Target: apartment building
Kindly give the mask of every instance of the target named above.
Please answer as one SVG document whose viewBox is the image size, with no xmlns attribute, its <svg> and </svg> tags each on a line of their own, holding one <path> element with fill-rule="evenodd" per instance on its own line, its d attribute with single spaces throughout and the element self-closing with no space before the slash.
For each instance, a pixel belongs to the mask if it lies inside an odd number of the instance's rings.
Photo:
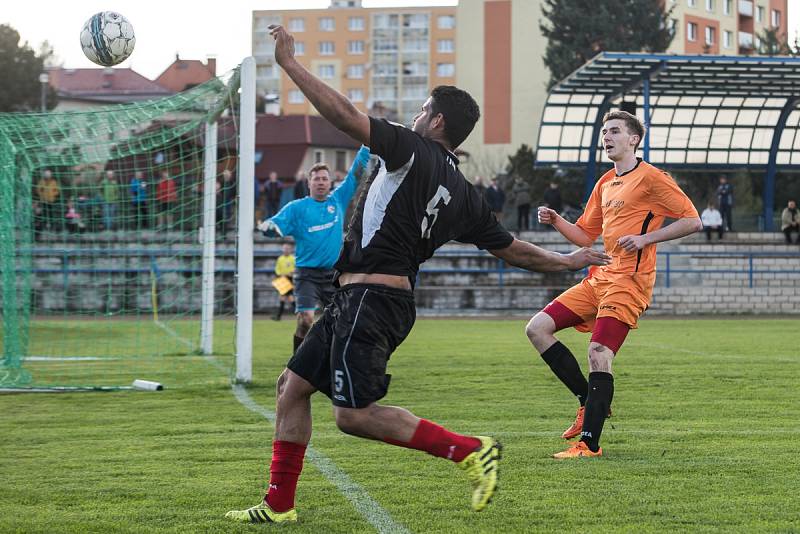
<svg viewBox="0 0 800 534">
<path fill-rule="evenodd" d="M 301 63 L 331 86 L 343 93 L 362 111 L 371 112 L 408 124 L 429 95 L 430 89 L 441 84 L 456 84 L 455 7 L 422 7 L 362 8 L 360 0 L 333 0 L 328 9 L 282 10 L 254 10 L 252 17 L 252 50 L 257 66 L 257 85 L 259 93 L 276 95 L 283 114 L 311 114 L 316 112 L 297 87 L 274 62 L 274 44 L 267 27 L 272 24 L 282 24 L 294 35 L 296 56 Z"/>
<path fill-rule="evenodd" d="M 788 0 L 666 0 L 666 8 L 671 9 L 670 22 L 675 31 L 675 37 L 668 51 L 677 53 L 734 55 L 755 53 L 760 48 L 760 36 L 764 30 L 776 28 L 779 36 L 787 36 L 788 20 Z"/>
</svg>

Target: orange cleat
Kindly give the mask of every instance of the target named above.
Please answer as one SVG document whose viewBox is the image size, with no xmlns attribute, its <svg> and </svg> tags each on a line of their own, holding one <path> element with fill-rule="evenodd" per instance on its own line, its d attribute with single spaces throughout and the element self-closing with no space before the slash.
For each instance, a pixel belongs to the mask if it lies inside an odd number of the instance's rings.
<svg viewBox="0 0 800 534">
<path fill-rule="evenodd" d="M 568 440 L 580 435 L 582 430 L 585 410 L 585 405 L 578 408 L 575 419 L 571 426 L 562 433 L 561 437 Z"/>
<path fill-rule="evenodd" d="M 577 441 L 579 442 L 572 443 L 569 448 L 564 451 L 554 454 L 552 458 L 559 459 L 600 457 L 602 455 L 602 448 L 599 448 L 597 452 L 591 451 L 586 443 L 582 441 Z"/>
</svg>

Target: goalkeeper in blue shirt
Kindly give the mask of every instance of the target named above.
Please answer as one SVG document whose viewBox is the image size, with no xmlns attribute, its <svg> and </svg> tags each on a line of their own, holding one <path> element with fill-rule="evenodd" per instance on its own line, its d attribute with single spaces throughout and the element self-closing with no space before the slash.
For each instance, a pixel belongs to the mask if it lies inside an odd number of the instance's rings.
<svg viewBox="0 0 800 534">
<path fill-rule="evenodd" d="M 296 270 L 294 276 L 295 311 L 297 316 L 297 326 L 294 337 L 294 352 L 300 346 L 313 322 L 315 311 L 329 303 L 334 291 L 333 283 L 333 266 L 339 256 L 342 246 L 345 214 L 349 204 L 356 191 L 359 180 L 367 168 L 370 156 L 368 148 L 362 145 L 345 180 L 331 193 L 332 182 L 327 164 L 315 163 L 309 171 L 309 196 L 289 202 L 274 216 L 259 224 L 258 229 L 267 235 L 275 233 L 281 236 L 293 236 L 296 246 Z"/>
</svg>

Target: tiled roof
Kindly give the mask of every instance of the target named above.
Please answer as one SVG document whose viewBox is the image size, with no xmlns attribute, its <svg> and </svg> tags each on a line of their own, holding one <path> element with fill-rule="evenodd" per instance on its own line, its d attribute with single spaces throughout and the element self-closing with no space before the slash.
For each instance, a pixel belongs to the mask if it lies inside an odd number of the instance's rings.
<svg viewBox="0 0 800 534">
<path fill-rule="evenodd" d="M 126 102 L 161 97 L 172 94 L 172 92 L 129 68 L 86 68 L 72 69 L 56 68 L 48 70 L 50 77 L 50 85 L 55 88 L 60 98 L 112 102 Z"/>
</svg>

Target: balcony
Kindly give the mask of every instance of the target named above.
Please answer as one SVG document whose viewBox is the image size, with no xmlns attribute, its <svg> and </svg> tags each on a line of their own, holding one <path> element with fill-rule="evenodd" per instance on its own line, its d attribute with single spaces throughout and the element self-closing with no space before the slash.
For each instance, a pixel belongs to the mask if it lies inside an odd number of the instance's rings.
<svg viewBox="0 0 800 534">
<path fill-rule="evenodd" d="M 739 47 L 744 49 L 753 50 L 753 34 L 747 32 L 739 31 L 738 33 L 739 43 Z"/>
<path fill-rule="evenodd" d="M 741 16 L 753 17 L 754 9 L 752 0 L 739 0 L 738 5 L 738 11 Z"/>
</svg>

